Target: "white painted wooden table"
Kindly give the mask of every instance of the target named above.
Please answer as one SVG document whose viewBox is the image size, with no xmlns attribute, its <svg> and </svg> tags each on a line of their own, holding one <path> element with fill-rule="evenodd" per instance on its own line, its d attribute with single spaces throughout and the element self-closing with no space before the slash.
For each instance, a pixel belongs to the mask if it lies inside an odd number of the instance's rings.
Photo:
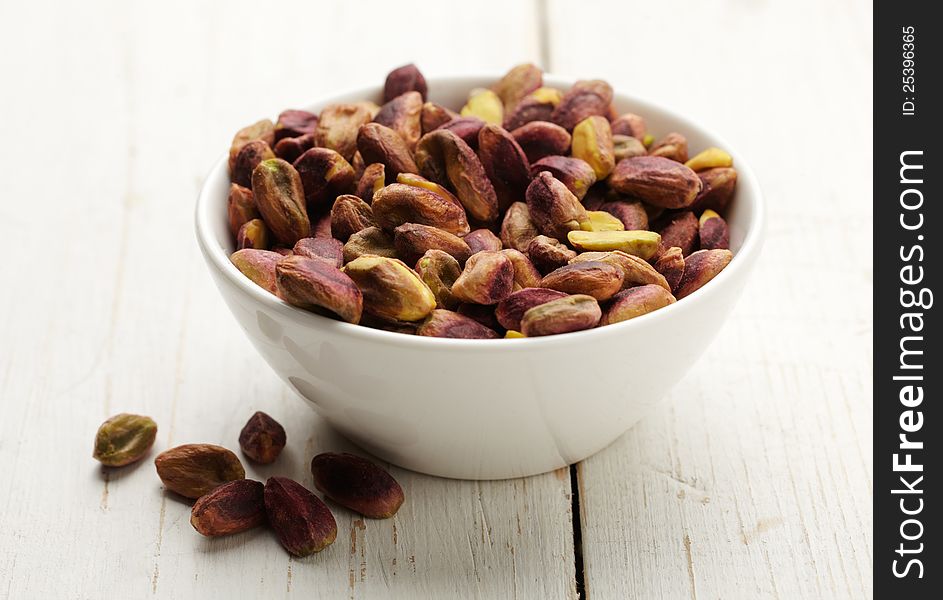
<svg viewBox="0 0 943 600">
<path fill-rule="evenodd" d="M 0 598 L 136 598 L 145 597 L 454 598 L 863 598 L 871 595 L 871 117 L 871 8 L 869 2 L 706 0 L 702 2 L 482 1 L 461 4 L 399 2 L 115 2 L 3 2 L 0 7 L 0 237 L 5 253 L 0 272 Z M 371 522 L 338 508 L 339 541 L 329 550 L 306 560 L 292 560 L 264 529 L 220 540 L 204 540 L 188 526 L 189 507 L 162 491 L 150 461 L 106 475 L 90 459 L 92 435 L 103 418 L 120 410 L 150 414 L 161 424 L 156 450 L 193 440 L 234 446 L 238 430 L 252 410 L 265 409 L 287 425 L 291 446 L 276 468 L 248 470 L 258 478 L 280 471 L 310 483 L 306 465 L 316 451 L 348 447 L 278 381 L 245 340 L 214 290 L 194 243 L 190 213 L 201 178 L 238 126 L 341 88 L 381 81 L 389 68 L 414 60 L 429 74 L 496 71 L 529 59 L 563 76 L 595 76 L 673 107 L 719 131 L 750 160 L 766 190 L 770 214 L 766 250 L 749 288 L 709 352 L 655 412 L 606 450 L 572 469 L 522 480 L 478 483 L 437 479 L 393 468 L 409 499 L 395 519 Z"/>
</svg>

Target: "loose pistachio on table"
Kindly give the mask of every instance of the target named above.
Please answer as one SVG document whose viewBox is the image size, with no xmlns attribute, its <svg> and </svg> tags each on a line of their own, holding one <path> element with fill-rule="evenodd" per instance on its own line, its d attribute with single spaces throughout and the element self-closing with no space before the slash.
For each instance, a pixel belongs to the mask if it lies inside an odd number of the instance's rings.
<svg viewBox="0 0 943 600">
<path fill-rule="evenodd" d="M 210 492 L 226 482 L 245 479 L 245 469 L 234 452 L 220 446 L 209 444 L 185 444 L 164 451 L 155 458 L 155 465 L 159 477 L 167 489 L 187 498 L 196 499 Z"/>
<path fill-rule="evenodd" d="M 207 537 L 215 537 L 243 532 L 263 524 L 266 520 L 263 496 L 264 487 L 261 482 L 248 479 L 240 479 L 221 485 L 198 499 L 192 508 L 190 522 L 196 531 Z"/>
<path fill-rule="evenodd" d="M 401 486 L 388 472 L 365 458 L 347 453 L 337 453 L 329 452 L 316 455 L 311 461 L 311 470 L 316 488 L 332 500 L 369 518 L 382 519 L 389 518 L 396 514 L 405 499 Z"/>
<path fill-rule="evenodd" d="M 157 426 L 153 420 L 146 416 L 125 413 L 121 413 L 110 418 L 101 424 L 97 432 L 94 446 L 93 457 L 105 466 L 114 467 L 124 466 L 137 461 L 144 457 L 153 445 L 156 438 Z"/>
<path fill-rule="evenodd" d="M 286 433 L 283 427 L 269 415 L 258 410 L 250 418 L 241 431 L 239 437 L 239 442 L 242 452 L 253 461 L 260 464 L 270 464 L 276 460 L 286 445 Z"/>
<path fill-rule="evenodd" d="M 308 556 L 324 549 L 335 541 L 337 534 L 336 522 L 330 510 L 320 498 L 299 483 L 286 477 L 275 476 L 268 479 L 264 485 L 263 500 L 267 521 L 281 544 L 290 554 L 300 557 Z"/>
</svg>

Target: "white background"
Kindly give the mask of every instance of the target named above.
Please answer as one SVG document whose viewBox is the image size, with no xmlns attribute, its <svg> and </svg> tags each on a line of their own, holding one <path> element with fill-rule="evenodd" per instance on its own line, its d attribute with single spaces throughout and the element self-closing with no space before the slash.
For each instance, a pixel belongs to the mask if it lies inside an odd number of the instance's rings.
<svg viewBox="0 0 943 600">
<path fill-rule="evenodd" d="M 0 598 L 373 597 L 571 598 L 577 596 L 577 563 L 589 598 L 863 598 L 871 595 L 872 48 L 870 3 L 858 0 L 601 2 L 478 0 L 474 2 L 116 2 L 2 2 L 0 15 L 0 420 Z M 533 61 L 564 77 L 606 77 L 617 89 L 651 98 L 717 130 L 751 161 L 768 198 L 769 220 L 765 251 L 741 302 L 709 351 L 655 412 L 605 451 L 576 467 L 581 511 L 573 514 L 568 470 L 522 480 L 478 483 L 435 479 L 393 468 L 408 497 L 396 519 L 372 522 L 335 506 L 339 532 L 335 546 L 307 560 L 292 560 L 264 529 L 216 541 L 203 539 L 190 528 L 188 506 L 163 491 L 150 462 L 105 475 L 90 457 L 93 433 L 105 417 L 122 410 L 152 415 L 161 426 L 155 451 L 188 441 L 235 445 L 239 429 L 252 411 L 262 408 L 286 424 L 291 447 L 275 467 L 249 470 L 251 477 L 287 473 L 310 485 L 307 463 L 316 451 L 347 447 L 280 383 L 250 347 L 213 288 L 194 241 L 191 210 L 202 177 L 242 125 L 342 89 L 381 82 L 390 68 L 415 60 L 427 75 L 504 71 L 517 62 Z"/>
</svg>

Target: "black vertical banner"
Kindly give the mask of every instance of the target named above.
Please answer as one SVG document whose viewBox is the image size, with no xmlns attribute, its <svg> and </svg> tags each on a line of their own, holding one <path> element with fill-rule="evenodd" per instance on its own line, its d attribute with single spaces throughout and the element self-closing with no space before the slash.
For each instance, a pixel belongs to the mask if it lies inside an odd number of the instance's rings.
<svg viewBox="0 0 943 600">
<path fill-rule="evenodd" d="M 934 406 L 943 399 L 943 368 L 939 350 L 943 340 L 935 303 L 943 266 L 939 237 L 943 235 L 943 189 L 939 183 L 943 174 L 939 112 L 943 107 L 938 80 L 943 62 L 943 23 L 934 17 L 939 5 L 913 0 L 878 0 L 874 8 L 874 345 L 874 437 L 874 573 L 876 598 L 939 598 L 943 592 L 943 564 L 939 564 L 941 536 L 939 528 L 940 498 L 929 490 L 940 489 L 941 411 Z"/>
</svg>

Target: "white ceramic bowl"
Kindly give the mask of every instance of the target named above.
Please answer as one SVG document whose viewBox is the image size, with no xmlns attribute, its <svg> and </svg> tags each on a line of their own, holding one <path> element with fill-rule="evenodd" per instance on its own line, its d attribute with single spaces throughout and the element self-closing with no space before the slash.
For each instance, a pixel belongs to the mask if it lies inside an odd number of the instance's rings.
<svg viewBox="0 0 943 600">
<path fill-rule="evenodd" d="M 738 173 L 737 193 L 727 216 L 734 259 L 716 278 L 692 295 L 659 311 L 618 324 L 565 335 L 516 340 L 460 340 L 409 336 L 335 321 L 288 305 L 245 278 L 227 259 L 234 249 L 227 223 L 228 176 L 225 156 L 218 161 L 206 179 L 197 203 L 196 234 L 203 254 L 223 298 L 256 348 L 277 374 L 337 430 L 379 458 L 416 471 L 453 478 L 498 479 L 538 474 L 579 461 L 607 446 L 638 421 L 679 380 L 709 344 L 736 301 L 760 250 L 764 221 L 761 191 L 744 158 L 717 136 L 698 125 L 650 103 L 622 94 L 615 94 L 616 109 L 642 114 L 655 137 L 676 130 L 687 135 L 692 154 L 710 145 L 723 148 L 732 154 Z M 430 99 L 453 108 L 461 107 L 470 88 L 489 86 L 498 76 L 433 78 L 428 81 Z M 328 98 L 309 107 L 315 112 L 328 103 L 371 99 L 379 102 L 383 88 L 374 86 Z M 572 82 L 547 76 L 545 83 L 566 90 Z"/>
</svg>

